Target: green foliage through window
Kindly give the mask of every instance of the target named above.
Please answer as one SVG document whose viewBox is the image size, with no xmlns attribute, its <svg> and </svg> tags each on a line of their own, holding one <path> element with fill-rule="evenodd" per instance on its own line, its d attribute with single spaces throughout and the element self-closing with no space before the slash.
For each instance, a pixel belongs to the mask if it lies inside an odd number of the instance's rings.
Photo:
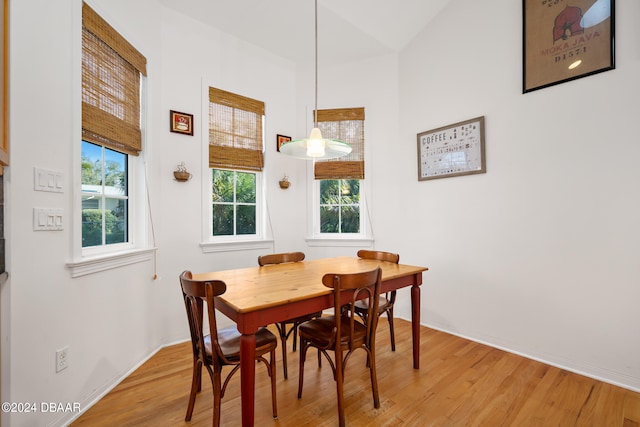
<svg viewBox="0 0 640 427">
<path fill-rule="evenodd" d="M 360 180 L 320 180 L 320 233 L 360 233 Z"/>
<path fill-rule="evenodd" d="M 254 173 L 216 169 L 212 169 L 212 236 L 252 235 L 257 233 L 256 225 L 257 205 L 256 193 L 257 177 Z"/>
</svg>

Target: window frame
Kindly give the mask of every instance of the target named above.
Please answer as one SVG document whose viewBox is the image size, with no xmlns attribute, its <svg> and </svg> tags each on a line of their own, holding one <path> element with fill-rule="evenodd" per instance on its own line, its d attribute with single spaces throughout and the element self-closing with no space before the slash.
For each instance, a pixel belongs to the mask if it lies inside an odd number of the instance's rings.
<svg viewBox="0 0 640 427">
<path fill-rule="evenodd" d="M 127 225 L 127 241 L 125 242 L 108 244 L 104 243 L 98 246 L 94 246 L 82 247 L 82 252 L 83 256 L 90 256 L 101 255 L 107 253 L 124 251 L 133 249 L 135 246 L 134 237 L 136 234 L 136 212 L 132 211 L 132 191 L 135 195 L 135 185 L 130 187 L 132 173 L 135 174 L 136 162 L 132 157 L 136 157 L 111 148 L 92 143 L 88 141 L 81 140 L 81 146 L 83 141 L 99 146 L 104 150 L 109 149 L 127 156 L 126 176 L 127 182 L 127 195 L 123 197 L 112 197 L 127 201 L 127 213 L 126 217 Z M 82 198 L 85 194 L 82 189 L 82 183 L 80 188 L 81 206 L 82 204 Z M 103 200 L 106 196 L 102 192 L 100 196 Z M 104 167 L 104 155 L 102 161 Z M 104 234 L 104 222 L 102 226 Z M 105 210 L 104 206 L 102 209 Z"/>
<path fill-rule="evenodd" d="M 360 233 L 322 233 L 320 230 L 320 211 L 321 207 L 320 198 L 320 184 L 322 180 L 316 180 L 313 176 L 313 170 L 311 170 L 309 180 L 310 180 L 309 191 L 312 196 L 310 199 L 310 209 L 311 213 L 308 227 L 309 229 L 309 235 L 306 239 L 308 246 L 369 246 L 373 241 L 370 224 L 369 209 L 367 201 L 368 187 L 366 179 L 360 181 Z"/>
<path fill-rule="evenodd" d="M 210 187 L 213 188 L 213 169 L 233 172 L 234 174 L 241 173 L 255 174 L 255 202 L 256 216 L 255 220 L 256 226 L 256 234 L 236 234 L 237 222 L 234 215 L 234 235 L 213 235 L 213 201 L 211 196 L 208 198 L 211 202 L 209 206 L 209 226 L 211 241 L 221 241 L 219 242 L 245 240 L 250 241 L 258 239 L 263 235 L 264 225 L 262 219 L 262 204 L 260 201 L 262 192 L 262 173 L 255 171 L 249 171 L 233 169 L 213 168 L 209 168 Z M 234 201 L 228 204 L 234 205 L 234 213 L 238 205 L 242 205 L 245 203 L 238 203 L 235 185 L 234 186 Z M 211 195 L 213 191 L 211 190 Z"/>
<path fill-rule="evenodd" d="M 309 197 L 308 206 L 310 214 L 308 217 L 308 237 L 305 239 L 308 246 L 317 247 L 368 247 L 372 246 L 374 241 L 369 207 L 370 191 L 368 179 L 358 179 L 360 182 L 360 233 L 324 233 L 320 232 L 320 184 L 323 179 L 316 179 L 315 174 L 315 165 L 314 165 L 308 169 L 307 176 Z M 364 169 L 364 175 L 366 178 L 370 161 L 370 150 L 364 150 L 363 157 Z M 368 127 L 367 121 L 363 119 L 364 133 L 366 136 Z M 359 108 L 348 108 L 344 110 L 359 110 Z M 366 110 L 366 106 L 362 107 L 362 114 Z M 324 137 L 330 137 L 330 135 L 324 135 Z M 341 109 L 331 109 L 334 110 L 343 110 Z"/>
<path fill-rule="evenodd" d="M 220 85 L 203 78 L 201 84 L 202 102 L 201 111 L 203 119 L 200 124 L 202 156 L 201 166 L 203 171 L 208 171 L 207 178 L 202 180 L 202 208 L 201 239 L 200 246 L 203 253 L 208 253 L 251 250 L 256 249 L 271 249 L 273 245 L 272 230 L 268 227 L 265 176 L 265 171 L 256 171 L 217 167 L 215 169 L 252 173 L 256 173 L 256 235 L 213 236 L 212 191 L 213 168 L 209 164 L 209 87 L 220 88 Z M 266 112 L 262 119 L 263 154 L 266 147 L 265 123 L 266 117 Z"/>
<path fill-rule="evenodd" d="M 128 242 L 95 247 L 82 248 L 82 178 L 81 173 L 82 151 L 82 62 L 83 50 L 82 41 L 83 3 L 79 2 L 73 10 L 75 24 L 73 31 L 75 41 L 72 55 L 74 64 L 72 77 L 73 85 L 72 93 L 76 107 L 72 112 L 74 127 L 72 149 L 72 168 L 71 177 L 72 209 L 68 223 L 71 230 L 71 260 L 65 264 L 72 278 L 108 270 L 136 263 L 153 261 L 156 249 L 149 233 L 149 212 L 147 207 L 146 188 L 145 157 L 151 155 L 146 139 L 148 116 L 148 78 L 145 74 L 140 74 L 140 124 L 142 148 L 138 156 L 127 155 L 128 183 Z M 94 8 L 99 15 L 101 10 Z M 117 27 L 110 23 L 117 31 Z"/>
</svg>

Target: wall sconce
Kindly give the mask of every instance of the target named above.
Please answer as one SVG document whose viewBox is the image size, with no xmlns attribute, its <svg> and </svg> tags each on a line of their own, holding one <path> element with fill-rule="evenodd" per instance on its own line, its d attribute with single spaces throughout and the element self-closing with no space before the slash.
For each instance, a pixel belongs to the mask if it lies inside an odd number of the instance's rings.
<svg viewBox="0 0 640 427">
<path fill-rule="evenodd" d="M 290 185 L 290 181 L 289 181 L 287 176 L 286 175 L 279 181 L 279 185 L 281 189 L 287 189 Z"/>
<path fill-rule="evenodd" d="M 191 175 L 187 170 L 184 162 L 181 162 L 177 167 L 177 168 L 173 173 L 176 180 L 180 182 L 184 182 L 190 179 Z"/>
</svg>

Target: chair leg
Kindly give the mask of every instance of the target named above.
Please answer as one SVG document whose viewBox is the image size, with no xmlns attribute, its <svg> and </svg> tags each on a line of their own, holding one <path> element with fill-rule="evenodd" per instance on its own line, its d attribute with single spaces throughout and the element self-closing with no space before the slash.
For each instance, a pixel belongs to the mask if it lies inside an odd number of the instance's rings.
<svg viewBox="0 0 640 427">
<path fill-rule="evenodd" d="M 379 408 L 380 406 L 378 387 L 376 370 L 374 349 L 371 349 L 370 354 L 370 373 L 372 389 L 374 404 L 374 408 Z"/>
<path fill-rule="evenodd" d="M 287 366 L 288 368 L 287 355 L 286 342 L 286 338 L 282 338 L 281 340 L 282 348 L 282 361 L 284 377 L 285 380 L 288 379 L 288 371 Z"/>
<path fill-rule="evenodd" d="M 221 409 L 221 372 L 216 372 L 213 373 L 212 381 L 213 395 L 213 416 L 212 427 L 220 427 Z"/>
<path fill-rule="evenodd" d="M 395 351 L 395 337 L 394 330 L 393 311 L 393 307 L 391 307 L 387 312 L 387 316 L 389 324 L 390 332 L 391 347 L 392 351 Z"/>
<path fill-rule="evenodd" d="M 343 388 L 344 378 L 343 367 L 342 352 L 340 349 L 336 349 L 335 354 L 335 367 L 336 369 L 335 376 L 337 392 L 338 409 L 339 425 L 341 427 L 345 427 L 344 402 Z"/>
<path fill-rule="evenodd" d="M 191 420 L 197 394 L 201 388 L 201 378 L 202 366 L 200 362 L 196 359 L 194 359 L 193 371 L 192 376 L 192 383 L 188 405 L 187 412 L 185 417 L 185 421 L 189 421 Z"/>
<path fill-rule="evenodd" d="M 284 378 L 288 380 L 288 372 L 287 365 L 288 367 L 287 356 L 287 352 L 286 343 L 287 339 L 286 326 L 284 323 L 276 323 L 277 330 L 280 336 L 282 351 L 282 358 Z"/>
<path fill-rule="evenodd" d="M 309 345 L 307 341 L 301 338 L 300 339 L 299 365 L 299 376 L 298 395 L 298 399 L 300 399 L 302 394 L 303 381 L 304 373 L 304 364 L 306 356 L 307 349 Z"/>
<path fill-rule="evenodd" d="M 295 323 L 292 329 L 293 341 L 293 350 L 295 353 L 297 346 L 297 333 L 298 325 L 296 324 Z"/>
<path fill-rule="evenodd" d="M 276 419 L 278 418 L 277 410 L 276 387 L 276 352 L 274 348 L 270 353 L 270 367 L 269 365 L 270 370 L 269 374 L 271 378 L 272 405 L 273 414 L 273 418 Z M 285 373 L 286 371 L 286 361 L 285 363 Z M 286 373 L 285 376 L 286 379 Z"/>
</svg>

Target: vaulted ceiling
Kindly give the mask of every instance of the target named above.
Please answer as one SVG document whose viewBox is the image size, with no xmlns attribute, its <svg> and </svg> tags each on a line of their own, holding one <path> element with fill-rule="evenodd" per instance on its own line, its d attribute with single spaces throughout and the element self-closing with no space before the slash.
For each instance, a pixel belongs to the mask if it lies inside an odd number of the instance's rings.
<svg viewBox="0 0 640 427">
<path fill-rule="evenodd" d="M 451 0 L 318 0 L 318 62 L 349 61 L 399 51 L 417 35 Z M 315 24 L 313 0 L 161 0 L 164 5 L 204 23 L 302 65 L 313 65 Z"/>
</svg>

